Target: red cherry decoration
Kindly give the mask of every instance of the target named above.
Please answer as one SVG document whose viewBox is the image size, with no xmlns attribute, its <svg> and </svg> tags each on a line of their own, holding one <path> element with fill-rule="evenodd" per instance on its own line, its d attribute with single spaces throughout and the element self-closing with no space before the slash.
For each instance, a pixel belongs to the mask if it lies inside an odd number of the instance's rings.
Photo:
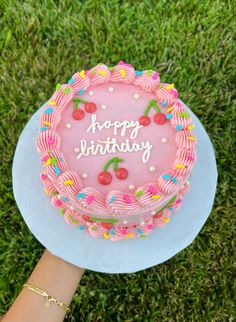
<svg viewBox="0 0 236 322">
<path fill-rule="evenodd" d="M 144 115 L 140 117 L 139 120 L 140 125 L 144 126 L 148 126 L 151 122 L 151 120 L 149 116 L 146 116 Z"/>
<path fill-rule="evenodd" d="M 114 226 L 110 223 L 106 222 L 101 222 L 102 227 L 104 227 L 106 229 L 110 229 Z"/>
<path fill-rule="evenodd" d="M 81 109 L 74 109 L 72 113 L 72 117 L 76 120 L 80 120 L 84 118 L 85 114 L 83 110 Z"/>
<path fill-rule="evenodd" d="M 93 222 L 90 218 L 90 217 L 86 215 L 82 215 L 82 218 L 86 221 L 92 223 Z"/>
<path fill-rule="evenodd" d="M 99 173 L 98 178 L 99 183 L 105 185 L 106 185 L 110 184 L 112 180 L 112 176 L 110 172 L 106 171 L 102 171 L 104 172 Z"/>
<path fill-rule="evenodd" d="M 127 178 L 128 177 L 128 173 L 127 169 L 123 168 L 119 168 L 115 173 L 117 178 L 121 180 L 123 180 Z"/>
<path fill-rule="evenodd" d="M 166 117 L 164 113 L 158 113 L 154 115 L 154 122 L 157 124 L 161 125 L 165 124 L 167 120 L 166 121 Z"/>
<path fill-rule="evenodd" d="M 91 102 L 87 102 L 84 107 L 86 112 L 90 113 L 94 113 L 96 111 L 97 107 L 95 103 Z"/>
</svg>

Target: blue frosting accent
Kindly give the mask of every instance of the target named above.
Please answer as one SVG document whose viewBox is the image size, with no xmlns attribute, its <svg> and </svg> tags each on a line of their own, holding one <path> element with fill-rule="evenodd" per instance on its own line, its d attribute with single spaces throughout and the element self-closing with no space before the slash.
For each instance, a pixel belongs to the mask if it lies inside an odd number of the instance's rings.
<svg viewBox="0 0 236 322">
<path fill-rule="evenodd" d="M 60 175 L 61 171 L 60 170 L 57 166 L 54 166 L 54 169 L 57 176 Z"/>
<path fill-rule="evenodd" d="M 173 181 L 171 182 L 177 183 L 177 180 L 173 175 L 171 179 Z"/>
<path fill-rule="evenodd" d="M 82 95 L 85 91 L 85 89 L 81 89 L 78 93 L 78 95 Z"/>
<path fill-rule="evenodd" d="M 143 73 L 143 71 L 136 70 L 135 73 L 137 76 L 141 76 Z"/>
<path fill-rule="evenodd" d="M 178 125 L 174 128 L 178 131 L 181 130 L 183 128 L 182 125 Z"/>
<path fill-rule="evenodd" d="M 43 126 L 45 127 L 41 127 L 40 130 L 41 132 L 49 129 L 48 128 L 47 126 Z"/>
<path fill-rule="evenodd" d="M 68 84 L 73 84 L 75 81 L 72 77 L 68 82 Z"/>
<path fill-rule="evenodd" d="M 86 194 L 84 193 L 81 193 L 77 194 L 76 198 L 79 199 L 80 199 L 86 196 Z"/>
<path fill-rule="evenodd" d="M 165 107 L 167 104 L 167 102 L 165 101 L 161 103 L 161 106 Z"/>
<path fill-rule="evenodd" d="M 172 118 L 172 114 L 166 114 L 166 119 L 168 120 Z"/>
<path fill-rule="evenodd" d="M 164 174 L 163 173 L 162 178 L 166 180 L 170 180 L 171 178 L 169 174 Z"/>
<path fill-rule="evenodd" d="M 109 201 L 109 205 L 110 204 L 115 200 L 115 196 L 112 196 Z"/>
<path fill-rule="evenodd" d="M 79 227 L 80 230 L 84 230 L 86 227 L 82 225 L 80 226 Z"/>
<path fill-rule="evenodd" d="M 65 202 L 69 202 L 69 199 L 63 196 L 62 195 L 62 200 Z"/>
<path fill-rule="evenodd" d="M 139 228 L 136 229 L 136 230 L 138 234 L 142 234 L 143 233 L 141 229 Z"/>
<path fill-rule="evenodd" d="M 53 108 L 51 107 L 47 108 L 44 112 L 44 114 L 51 114 L 53 112 Z"/>
<path fill-rule="evenodd" d="M 109 231 L 110 236 L 111 235 L 112 235 L 116 234 L 114 232 L 114 228 L 111 228 Z"/>
</svg>

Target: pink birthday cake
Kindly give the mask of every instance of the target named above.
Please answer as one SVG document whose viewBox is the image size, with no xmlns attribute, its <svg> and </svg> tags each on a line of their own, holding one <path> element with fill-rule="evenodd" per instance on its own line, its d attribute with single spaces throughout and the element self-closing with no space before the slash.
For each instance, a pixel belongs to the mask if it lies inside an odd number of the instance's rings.
<svg viewBox="0 0 236 322">
<path fill-rule="evenodd" d="M 177 211 L 181 205 L 183 196 L 189 189 L 189 178 L 196 160 L 196 138 L 192 131 L 194 127 L 190 113 L 178 98 L 178 93 L 173 84 L 161 83 L 158 72 L 151 70 L 136 70 L 131 65 L 122 61 L 112 68 L 101 63 L 89 70 L 83 70 L 74 74 L 67 84 L 57 84 L 55 92 L 43 107 L 40 122 L 36 145 L 41 157 L 42 170 L 40 176 L 52 205 L 60 209 L 66 223 L 78 227 L 78 234 L 82 229 L 95 237 L 102 237 L 112 241 L 133 238 L 144 238 L 155 228 L 164 227 L 171 219 L 171 215 Z"/>
</svg>

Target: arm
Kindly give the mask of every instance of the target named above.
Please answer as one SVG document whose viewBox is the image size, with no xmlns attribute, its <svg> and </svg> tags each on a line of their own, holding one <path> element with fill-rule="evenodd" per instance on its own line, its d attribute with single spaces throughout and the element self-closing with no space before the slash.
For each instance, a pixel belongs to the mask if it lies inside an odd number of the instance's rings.
<svg viewBox="0 0 236 322">
<path fill-rule="evenodd" d="M 66 262 L 51 254 L 46 249 L 28 280 L 28 283 L 38 287 L 62 302 L 66 305 L 69 306 L 83 274 L 84 270 Z M 66 312 L 56 304 L 51 302 L 49 309 L 43 306 L 45 301 L 44 297 L 24 287 L 4 317 L 2 322 L 46 322 L 58 322 L 63 321 Z"/>
</svg>

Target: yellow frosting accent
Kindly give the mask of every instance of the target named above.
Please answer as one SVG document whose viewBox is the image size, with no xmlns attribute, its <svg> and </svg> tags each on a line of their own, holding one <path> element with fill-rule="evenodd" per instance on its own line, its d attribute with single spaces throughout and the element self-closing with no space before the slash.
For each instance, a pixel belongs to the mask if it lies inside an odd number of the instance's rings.
<svg viewBox="0 0 236 322">
<path fill-rule="evenodd" d="M 51 105 L 56 105 L 56 101 L 49 101 L 48 104 Z"/>
<path fill-rule="evenodd" d="M 44 190 L 47 195 L 48 195 L 48 190 L 44 189 L 46 190 Z"/>
<path fill-rule="evenodd" d="M 197 126 L 193 125 L 190 125 L 186 128 L 189 130 L 191 130 L 195 128 Z"/>
<path fill-rule="evenodd" d="M 73 185 L 73 181 L 71 180 L 65 180 L 64 183 L 64 185 L 69 186 L 69 185 Z"/>
<path fill-rule="evenodd" d="M 125 70 L 121 69 L 119 71 L 122 77 L 125 77 L 126 75 L 126 74 Z"/>
<path fill-rule="evenodd" d="M 51 163 L 51 158 L 48 158 L 46 162 L 45 163 L 46 166 L 49 166 Z"/>
<path fill-rule="evenodd" d="M 105 76 L 106 75 L 106 71 L 98 70 L 98 74 L 102 75 L 100 76 Z"/>
<path fill-rule="evenodd" d="M 131 238 L 131 237 L 135 235 L 133 233 L 129 233 L 125 235 L 124 238 L 127 239 Z"/>
<path fill-rule="evenodd" d="M 43 121 L 45 122 L 41 122 L 45 125 L 51 126 L 51 123 L 46 121 Z"/>
<path fill-rule="evenodd" d="M 167 216 L 165 219 L 164 217 L 164 222 L 168 223 L 170 220 Z"/>
<path fill-rule="evenodd" d="M 79 71 L 79 74 L 81 78 L 85 78 L 85 71 L 83 69 L 80 73 Z"/>
<path fill-rule="evenodd" d="M 185 168 L 186 167 L 182 164 L 176 164 L 176 168 L 181 169 Z"/>
<path fill-rule="evenodd" d="M 168 113 L 173 110 L 174 107 L 172 105 L 171 107 L 167 109 L 167 113 Z"/>
<path fill-rule="evenodd" d="M 151 198 L 154 200 L 161 198 L 160 197 L 160 195 L 153 195 Z"/>
<path fill-rule="evenodd" d="M 193 141 L 197 139 L 194 137 L 188 137 L 188 139 Z"/>
<path fill-rule="evenodd" d="M 169 90 L 173 88 L 174 86 L 174 84 L 171 84 L 167 86 L 166 89 Z"/>
<path fill-rule="evenodd" d="M 110 237 L 108 233 L 106 231 L 104 234 L 103 232 L 103 237 L 107 239 L 111 238 Z"/>
</svg>

